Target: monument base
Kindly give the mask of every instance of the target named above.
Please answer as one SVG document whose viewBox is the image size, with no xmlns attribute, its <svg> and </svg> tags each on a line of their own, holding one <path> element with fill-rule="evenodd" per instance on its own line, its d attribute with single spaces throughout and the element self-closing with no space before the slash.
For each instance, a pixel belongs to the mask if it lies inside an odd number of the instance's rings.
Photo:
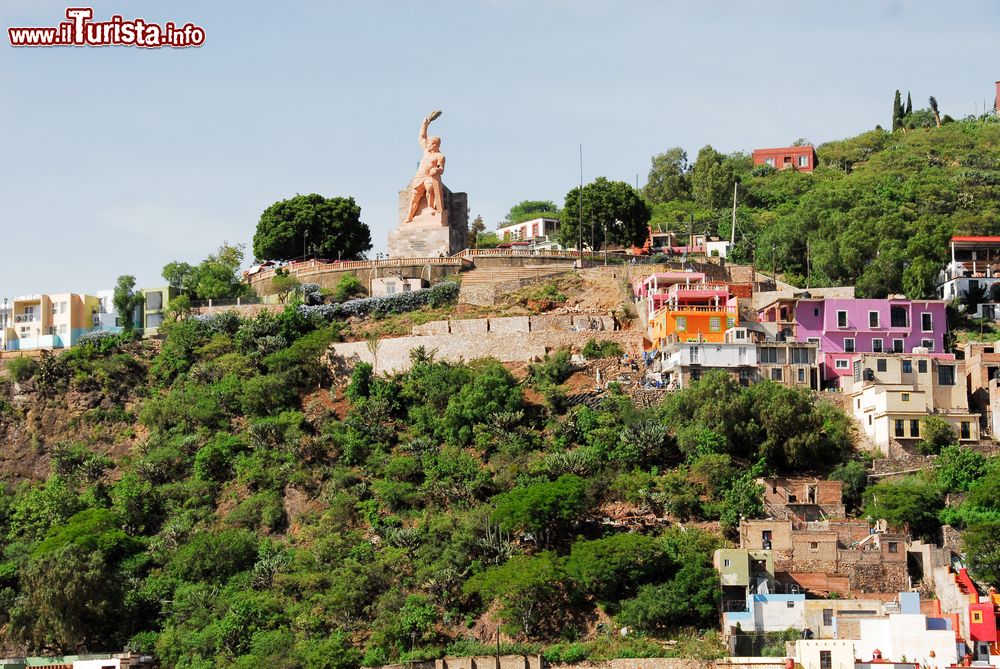
<svg viewBox="0 0 1000 669">
<path fill-rule="evenodd" d="M 394 231 L 390 232 L 388 240 L 388 248 L 389 256 L 393 258 L 404 257 L 416 257 L 420 258 L 449 256 L 452 254 L 451 231 L 447 224 L 442 225 L 442 218 L 447 221 L 447 211 L 442 214 L 432 215 L 425 209 L 410 222 L 402 224 Z"/>
<path fill-rule="evenodd" d="M 463 193 L 455 193 L 444 187 L 443 191 L 445 208 L 443 212 L 437 213 L 429 207 L 424 207 L 410 222 L 405 222 L 410 200 L 410 187 L 399 191 L 399 207 L 400 223 L 396 230 L 389 233 L 388 240 L 388 250 L 390 258 L 418 258 L 451 256 L 467 247 L 468 239 L 468 218 L 467 195 Z"/>
</svg>

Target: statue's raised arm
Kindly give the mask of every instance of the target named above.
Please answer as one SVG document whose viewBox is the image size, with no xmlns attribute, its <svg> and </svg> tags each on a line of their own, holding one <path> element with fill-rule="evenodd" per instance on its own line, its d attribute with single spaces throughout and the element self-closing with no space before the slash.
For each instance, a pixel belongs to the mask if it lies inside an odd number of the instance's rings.
<svg viewBox="0 0 1000 669">
<path fill-rule="evenodd" d="M 420 132 L 419 139 L 421 146 L 426 149 L 427 130 L 431 122 L 441 116 L 442 112 L 439 110 L 435 110 L 423 119 Z"/>
</svg>

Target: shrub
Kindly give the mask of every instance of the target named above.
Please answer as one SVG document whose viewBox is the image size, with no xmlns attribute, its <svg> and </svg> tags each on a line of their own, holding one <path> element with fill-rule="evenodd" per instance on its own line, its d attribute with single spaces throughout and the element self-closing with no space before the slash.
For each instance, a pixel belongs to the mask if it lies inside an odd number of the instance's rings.
<svg viewBox="0 0 1000 669">
<path fill-rule="evenodd" d="M 939 453 L 945 448 L 958 442 L 955 430 L 948 422 L 939 416 L 927 415 L 920 419 L 922 439 L 917 445 L 917 450 L 924 455 L 935 455 Z"/>
<path fill-rule="evenodd" d="M 351 274 L 346 274 L 341 277 L 336 286 L 333 293 L 334 299 L 338 302 L 344 302 L 353 298 L 364 295 L 366 291 L 361 283 L 355 275 Z"/>
<path fill-rule="evenodd" d="M 590 338 L 582 350 L 582 355 L 587 359 L 596 359 L 622 356 L 623 352 L 618 343 L 608 340 L 598 342 L 595 338 Z"/>
<path fill-rule="evenodd" d="M 7 362 L 6 369 L 7 373 L 12 380 L 19 383 L 24 383 L 34 376 L 38 370 L 38 364 L 34 358 L 21 357 L 12 359 Z"/>
<path fill-rule="evenodd" d="M 454 302 L 458 298 L 459 287 L 458 283 L 446 280 L 430 288 L 384 296 L 355 299 L 336 304 L 308 306 L 303 305 L 298 308 L 309 318 L 330 321 L 343 318 L 372 316 L 383 317 L 396 313 L 403 313 L 426 307 L 437 308 Z"/>
<path fill-rule="evenodd" d="M 549 385 L 558 385 L 564 382 L 572 373 L 572 366 L 570 362 L 570 352 L 564 348 L 555 352 L 547 353 L 543 361 L 529 366 L 528 373 L 532 383 L 537 386 L 542 387 Z"/>
</svg>

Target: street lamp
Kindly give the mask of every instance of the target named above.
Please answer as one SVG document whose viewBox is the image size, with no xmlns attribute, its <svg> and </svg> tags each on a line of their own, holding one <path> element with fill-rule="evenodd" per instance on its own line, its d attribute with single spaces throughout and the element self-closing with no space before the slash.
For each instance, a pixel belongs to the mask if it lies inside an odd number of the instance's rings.
<svg viewBox="0 0 1000 669">
<path fill-rule="evenodd" d="M 307 253 L 306 249 L 306 245 L 308 237 L 308 230 L 306 229 L 303 234 L 303 260 L 305 260 Z"/>
</svg>

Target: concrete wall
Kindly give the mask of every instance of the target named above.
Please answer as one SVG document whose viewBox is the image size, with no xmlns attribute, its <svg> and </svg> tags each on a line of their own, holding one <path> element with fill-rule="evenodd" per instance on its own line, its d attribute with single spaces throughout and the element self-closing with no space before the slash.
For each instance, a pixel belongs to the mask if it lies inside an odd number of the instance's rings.
<svg viewBox="0 0 1000 669">
<path fill-rule="evenodd" d="M 349 372 L 359 360 L 374 364 L 377 372 L 406 372 L 411 366 L 409 351 L 421 346 L 429 352 L 434 352 L 437 360 L 460 362 L 492 357 L 502 362 L 527 362 L 545 357 L 546 352 L 566 347 L 576 350 L 581 349 L 589 339 L 617 341 L 624 351 L 633 355 L 642 355 L 642 334 L 636 331 L 585 331 L 581 332 L 551 331 L 517 333 L 488 331 L 483 321 L 474 325 L 466 321 L 458 326 L 460 332 L 454 332 L 456 321 L 451 321 L 452 333 L 382 339 L 375 358 L 368 349 L 367 341 L 332 344 L 330 351 L 335 375 Z"/>
</svg>

